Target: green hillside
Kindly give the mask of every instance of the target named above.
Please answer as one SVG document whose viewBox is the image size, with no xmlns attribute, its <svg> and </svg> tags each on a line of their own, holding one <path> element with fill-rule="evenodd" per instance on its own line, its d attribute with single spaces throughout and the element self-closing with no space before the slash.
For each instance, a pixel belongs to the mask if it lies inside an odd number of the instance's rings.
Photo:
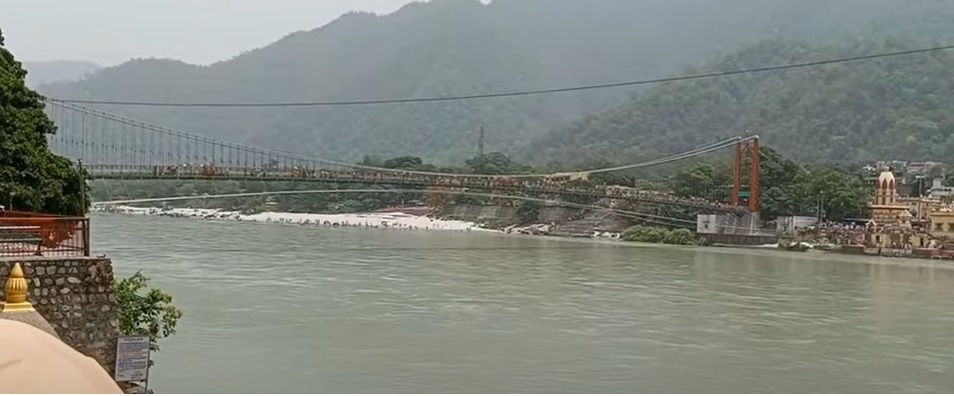
<svg viewBox="0 0 954 396">
<path fill-rule="evenodd" d="M 389 16 L 352 13 L 316 30 L 294 33 L 272 44 L 206 67 L 159 59 L 140 59 L 102 70 L 81 82 L 44 85 L 39 91 L 60 98 L 119 100 L 241 102 L 336 100 L 454 95 L 568 86 L 671 75 L 741 47 L 772 36 L 798 37 L 809 40 L 847 29 L 931 0 L 721 0 L 496 0 L 486 5 L 476 0 L 437 0 L 409 5 Z M 488 129 L 487 149 L 516 153 L 530 141 L 585 114 L 602 111 L 625 101 L 632 91 L 619 89 L 585 93 L 463 102 L 363 107 L 308 108 L 147 108 L 102 106 L 106 110 L 205 135 L 345 160 L 356 160 L 367 154 L 385 157 L 416 155 L 435 162 L 458 163 L 473 154 L 479 125 Z"/>
<path fill-rule="evenodd" d="M 665 84 L 637 95 L 622 106 L 578 120 L 535 141 L 526 152 L 539 162 L 556 157 L 577 158 L 596 155 L 621 161 L 686 150 L 730 136 L 756 133 L 784 155 L 802 160 L 847 163 L 884 159 L 951 161 L 954 150 L 954 50 L 927 54 L 830 65 L 813 68 Z M 732 70 L 894 51 L 954 43 L 954 26 L 948 22 L 954 15 L 954 3 L 928 2 L 886 19 L 874 20 L 864 29 L 819 40 L 778 38 L 761 41 L 688 73 L 717 70 Z"/>
</svg>

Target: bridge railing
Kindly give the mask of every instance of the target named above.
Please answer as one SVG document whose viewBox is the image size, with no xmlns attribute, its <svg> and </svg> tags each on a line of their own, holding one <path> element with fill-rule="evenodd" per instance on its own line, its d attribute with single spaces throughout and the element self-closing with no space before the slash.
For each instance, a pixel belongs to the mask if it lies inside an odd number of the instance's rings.
<svg viewBox="0 0 954 396">
<path fill-rule="evenodd" d="M 551 182 L 541 178 L 527 178 L 516 180 L 506 177 L 489 175 L 482 177 L 421 175 L 399 170 L 389 171 L 368 171 L 349 169 L 326 169 L 310 167 L 259 167 L 220 166 L 212 164 L 186 164 L 180 165 L 87 165 L 86 169 L 93 178 L 127 178 L 188 179 L 192 178 L 213 179 L 229 179 L 301 181 L 320 181 L 402 185 L 407 184 L 456 188 L 477 188 L 554 195 L 582 195 L 601 198 L 628 200 L 702 208 L 724 212 L 745 212 L 745 207 L 709 201 L 699 198 L 686 198 L 653 191 L 634 191 L 613 186 L 574 186 Z"/>
<path fill-rule="evenodd" d="M 12 211 L 0 211 L 0 257 L 23 256 L 90 256 L 90 227 L 88 218 L 75 216 L 62 216 L 30 212 Z"/>
</svg>

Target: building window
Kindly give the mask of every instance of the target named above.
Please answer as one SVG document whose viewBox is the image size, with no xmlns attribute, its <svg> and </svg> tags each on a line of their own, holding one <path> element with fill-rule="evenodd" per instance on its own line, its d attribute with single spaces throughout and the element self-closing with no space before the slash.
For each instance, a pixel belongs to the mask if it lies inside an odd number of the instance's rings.
<svg viewBox="0 0 954 396">
<path fill-rule="evenodd" d="M 935 231 L 943 231 L 943 223 L 939 222 L 937 223 L 935 223 Z"/>
</svg>

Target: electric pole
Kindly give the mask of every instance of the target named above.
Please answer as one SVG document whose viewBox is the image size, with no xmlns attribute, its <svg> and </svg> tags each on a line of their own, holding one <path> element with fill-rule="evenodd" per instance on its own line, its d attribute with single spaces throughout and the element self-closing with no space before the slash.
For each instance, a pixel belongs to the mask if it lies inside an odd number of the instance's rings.
<svg viewBox="0 0 954 396">
<path fill-rule="evenodd" d="M 484 126 L 481 126 L 479 131 L 478 150 L 478 157 L 483 159 L 484 155 L 485 135 L 485 130 Z"/>
</svg>

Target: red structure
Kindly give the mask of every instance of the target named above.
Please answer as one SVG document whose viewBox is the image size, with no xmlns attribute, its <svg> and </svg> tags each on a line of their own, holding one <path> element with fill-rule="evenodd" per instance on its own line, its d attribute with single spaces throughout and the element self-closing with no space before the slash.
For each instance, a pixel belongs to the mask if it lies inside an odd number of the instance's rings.
<svg viewBox="0 0 954 396">
<path fill-rule="evenodd" d="M 741 203 L 739 195 L 742 187 L 741 183 L 744 154 L 747 149 L 750 156 L 749 165 L 749 187 L 748 208 L 749 212 L 754 213 L 758 212 L 759 208 L 759 197 L 760 193 L 759 180 L 759 170 L 760 158 L 759 139 L 757 135 L 748 139 L 739 141 L 736 146 L 735 154 L 733 164 L 733 183 L 730 198 L 731 204 L 737 206 Z"/>
<path fill-rule="evenodd" d="M 90 236 L 89 219 L 85 217 L 73 216 L 62 216 L 30 212 L 10 211 L 0 211 L 0 256 L 90 256 Z"/>
<path fill-rule="evenodd" d="M 736 145 L 735 153 L 733 163 L 733 181 L 732 190 L 730 196 L 730 203 L 734 206 L 738 206 L 740 202 L 739 195 L 741 188 L 741 175 L 742 159 L 744 148 L 744 143 L 740 140 Z"/>
</svg>

